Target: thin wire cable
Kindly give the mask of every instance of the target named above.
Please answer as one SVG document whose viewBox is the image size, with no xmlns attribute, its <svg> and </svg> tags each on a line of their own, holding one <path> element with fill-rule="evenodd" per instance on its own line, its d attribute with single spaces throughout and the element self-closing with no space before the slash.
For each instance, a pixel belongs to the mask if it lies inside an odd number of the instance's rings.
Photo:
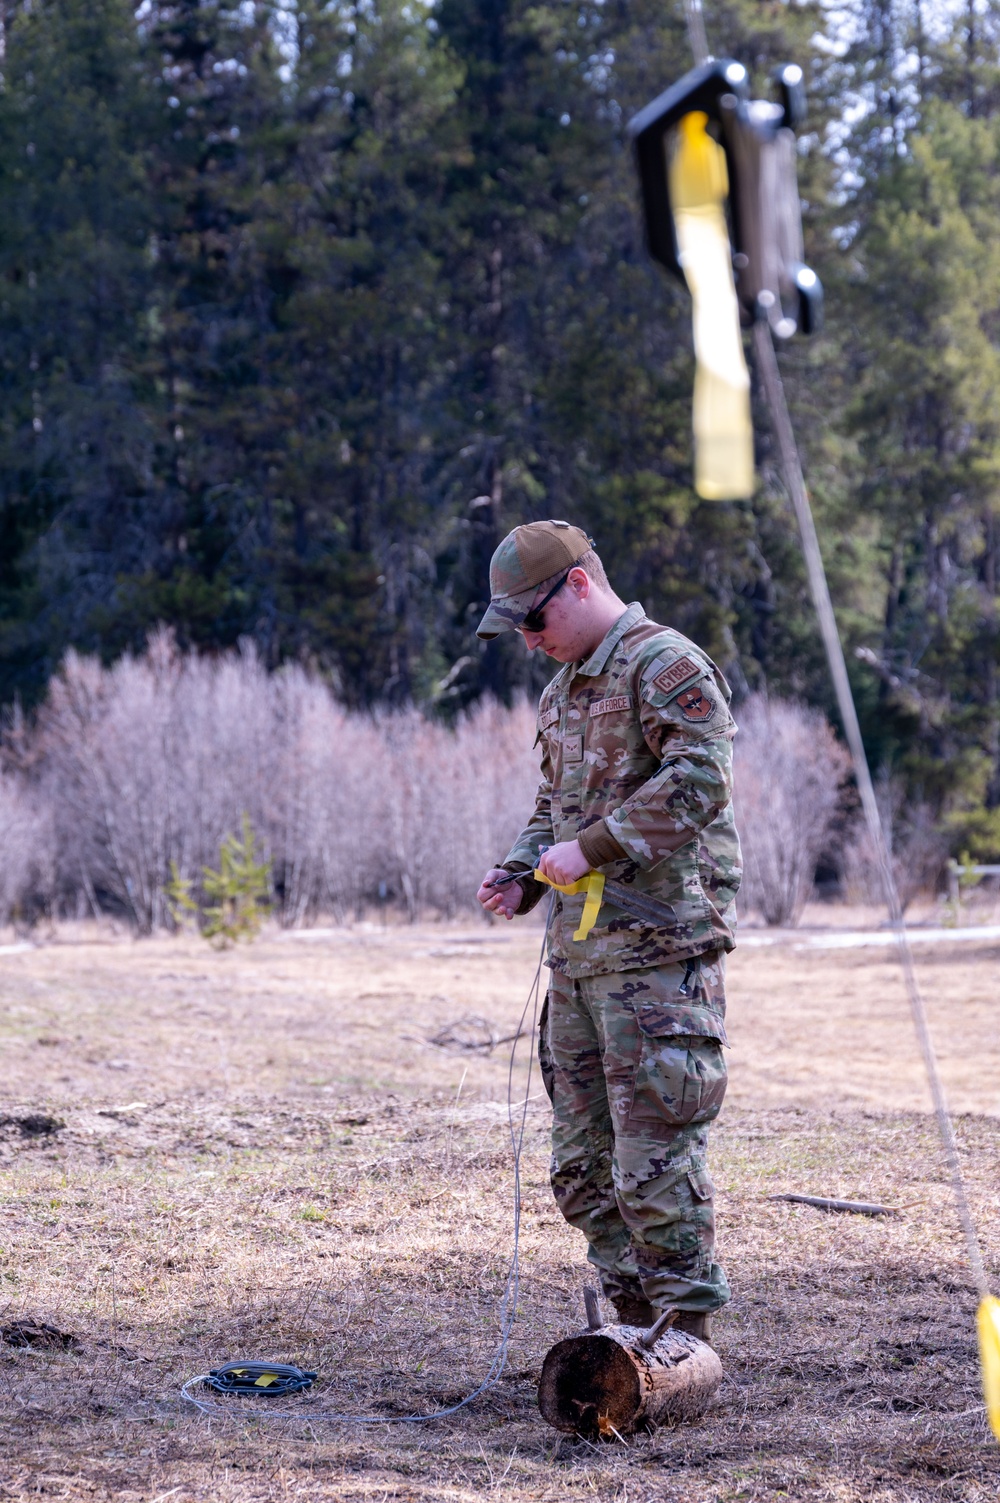
<svg viewBox="0 0 1000 1503">
<path fill-rule="evenodd" d="M 962 1173 L 952 1121 L 929 1028 L 926 1007 L 917 982 L 900 899 L 868 763 L 801 464 L 769 326 L 764 319 L 754 323 L 755 350 L 788 489 L 798 523 L 812 596 L 815 606 L 868 831 L 874 846 L 891 925 L 895 935 L 911 1013 L 931 1090 L 935 1114 L 976 1288 L 981 1298 L 989 1295 L 989 1286 Z"/>
<path fill-rule="evenodd" d="M 194 1385 L 205 1382 L 209 1374 L 199 1374 L 187 1380 L 181 1387 L 182 1398 L 204 1414 L 231 1418 L 313 1422 L 317 1420 L 364 1425 L 397 1424 L 421 1424 L 442 1419 L 462 1410 L 497 1384 L 506 1368 L 520 1287 L 519 1250 L 521 1207 L 521 1165 L 534 1063 L 534 1048 L 530 1051 L 524 1097 L 519 1106 L 519 1120 L 515 1116 L 513 1097 L 513 1076 L 518 1045 L 529 1007 L 532 1011 L 532 1023 L 528 1035 L 534 1041 L 538 1019 L 540 985 L 555 894 L 550 894 L 539 956 L 532 983 L 513 1038 L 508 1067 L 507 1098 L 507 1120 L 513 1160 L 513 1248 L 500 1305 L 500 1341 L 484 1379 L 477 1388 L 455 1404 L 428 1414 L 392 1415 L 361 1415 L 303 1408 L 281 1411 L 236 1410 L 230 1403 L 197 1399 L 190 1391 Z"/>
</svg>

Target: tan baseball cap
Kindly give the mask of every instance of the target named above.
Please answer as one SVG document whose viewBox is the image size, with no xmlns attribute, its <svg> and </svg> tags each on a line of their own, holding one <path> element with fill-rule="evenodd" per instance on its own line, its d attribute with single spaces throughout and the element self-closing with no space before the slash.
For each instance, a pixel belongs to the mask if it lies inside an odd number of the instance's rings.
<svg viewBox="0 0 1000 1503">
<path fill-rule="evenodd" d="M 490 568 L 491 602 L 477 630 L 477 637 L 488 640 L 520 626 L 529 612 L 541 583 L 570 568 L 593 547 L 593 541 L 579 528 L 559 519 L 522 524 L 507 535 L 494 552 Z"/>
</svg>

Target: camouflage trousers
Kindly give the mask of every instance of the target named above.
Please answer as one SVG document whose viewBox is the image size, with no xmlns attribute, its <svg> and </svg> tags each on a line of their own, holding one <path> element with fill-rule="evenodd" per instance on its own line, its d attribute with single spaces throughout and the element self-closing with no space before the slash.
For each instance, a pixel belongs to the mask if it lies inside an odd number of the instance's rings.
<svg viewBox="0 0 1000 1503">
<path fill-rule="evenodd" d="M 571 980 L 554 973 L 541 1019 L 539 1054 L 543 1077 L 553 1106 L 551 1181 L 560 1212 L 587 1237 L 589 1261 L 597 1268 L 607 1297 L 644 1296 L 655 1306 L 710 1311 L 727 1302 L 729 1290 L 724 1271 L 714 1259 L 713 1186 L 706 1167 L 708 1125 L 719 1113 L 728 1080 L 722 1046 L 724 1001 L 722 959 L 713 953 L 698 962 Z M 697 1033 L 689 1030 L 696 1018 L 702 1023 Z M 708 1028 L 720 1037 L 705 1037 Z"/>
</svg>

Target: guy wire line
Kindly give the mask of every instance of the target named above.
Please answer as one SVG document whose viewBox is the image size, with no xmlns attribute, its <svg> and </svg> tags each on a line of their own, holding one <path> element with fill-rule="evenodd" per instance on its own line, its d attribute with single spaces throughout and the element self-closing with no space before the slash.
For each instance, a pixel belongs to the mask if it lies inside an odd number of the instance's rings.
<svg viewBox="0 0 1000 1503">
<path fill-rule="evenodd" d="M 918 985 L 891 858 L 875 794 L 835 616 L 798 449 L 776 357 L 770 326 L 766 319 L 756 319 L 753 332 L 757 362 L 777 441 L 786 483 L 798 523 L 810 586 L 868 831 L 873 844 L 911 1012 L 930 1088 L 939 1132 L 976 1289 L 981 1299 L 989 1296 L 989 1286 L 962 1173 L 952 1121 L 929 1028 L 925 1004 Z M 701 65 L 710 59 L 701 0 L 684 0 L 687 34 L 696 65 Z"/>
<path fill-rule="evenodd" d="M 485 1378 L 470 1394 L 454 1404 L 427 1414 L 389 1415 L 361 1415 L 304 1408 L 278 1411 L 238 1409 L 224 1401 L 198 1399 L 189 1391 L 194 1385 L 205 1382 L 209 1374 L 194 1375 L 181 1386 L 181 1397 L 205 1415 L 219 1415 L 229 1418 L 312 1422 L 318 1420 L 371 1426 L 385 1424 L 422 1424 L 443 1419 L 463 1409 L 498 1383 L 507 1365 L 511 1333 L 515 1322 L 520 1285 L 519 1246 L 521 1210 L 521 1164 L 534 1062 L 534 1042 L 538 1020 L 541 977 L 555 897 L 550 893 L 539 956 L 532 982 L 514 1034 L 508 1064 L 507 1093 L 507 1121 L 513 1161 L 513 1247 L 500 1305 L 500 1340 Z M 513 1096 L 513 1076 L 518 1042 L 530 1007 L 532 1014 L 527 1078 L 524 1095 L 515 1112 Z"/>
<path fill-rule="evenodd" d="M 935 1114 L 976 1288 L 981 1298 L 988 1297 L 989 1287 L 958 1156 L 957 1145 L 929 1027 L 924 1000 L 918 985 L 900 899 L 862 737 L 803 472 L 768 322 L 758 318 L 753 331 L 757 362 L 777 441 L 787 487 L 797 519 L 810 586 L 868 830 L 875 851 L 891 925 L 894 932 L 910 1008 L 932 1094 Z"/>
</svg>

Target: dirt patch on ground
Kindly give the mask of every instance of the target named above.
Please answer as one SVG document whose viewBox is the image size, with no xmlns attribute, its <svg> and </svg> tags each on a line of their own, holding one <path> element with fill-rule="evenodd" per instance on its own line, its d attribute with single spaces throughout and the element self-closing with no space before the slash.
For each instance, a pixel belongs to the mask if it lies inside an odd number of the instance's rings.
<svg viewBox="0 0 1000 1503">
<path fill-rule="evenodd" d="M 40 949 L 0 956 L 0 1029 L 7 1063 L 0 1143 L 8 1206 L 0 1263 L 1 1497 L 141 1500 L 422 1499 L 758 1500 L 995 1499 L 1000 1481 L 1000 1450 L 988 1439 L 979 1394 L 971 1296 L 899 979 L 888 954 L 746 950 L 731 962 L 732 1092 L 714 1141 L 721 1249 L 735 1292 L 716 1337 L 728 1378 L 705 1422 L 602 1448 L 562 1440 L 539 1419 L 534 1388 L 547 1346 L 582 1324 L 583 1246 L 556 1214 L 546 1183 L 547 1106 L 535 1075 L 528 1115 L 519 1314 L 504 1380 L 465 1411 L 427 1426 L 352 1427 L 309 1418 L 318 1410 L 390 1415 L 454 1403 L 489 1369 L 510 1245 L 510 1173 L 506 1123 L 507 1047 L 488 1044 L 515 1031 L 534 966 L 540 930 L 440 927 L 276 938 L 220 955 L 194 939 L 130 942 L 80 930 Z M 965 945 L 918 955 L 991 1270 L 997 1266 L 996 1114 L 1000 1108 L 1000 1040 L 994 1017 L 995 949 Z M 182 1381 L 237 1356 L 266 1356 L 319 1370 L 310 1395 L 280 1402 L 290 1418 L 266 1422 L 266 1403 L 229 1402 L 232 1418 L 201 1418 L 178 1397 Z M 766 1199 L 784 1189 L 889 1202 L 904 1209 L 893 1221 L 838 1217 Z M 525 1045 L 513 1086 L 525 1090 Z"/>
</svg>

